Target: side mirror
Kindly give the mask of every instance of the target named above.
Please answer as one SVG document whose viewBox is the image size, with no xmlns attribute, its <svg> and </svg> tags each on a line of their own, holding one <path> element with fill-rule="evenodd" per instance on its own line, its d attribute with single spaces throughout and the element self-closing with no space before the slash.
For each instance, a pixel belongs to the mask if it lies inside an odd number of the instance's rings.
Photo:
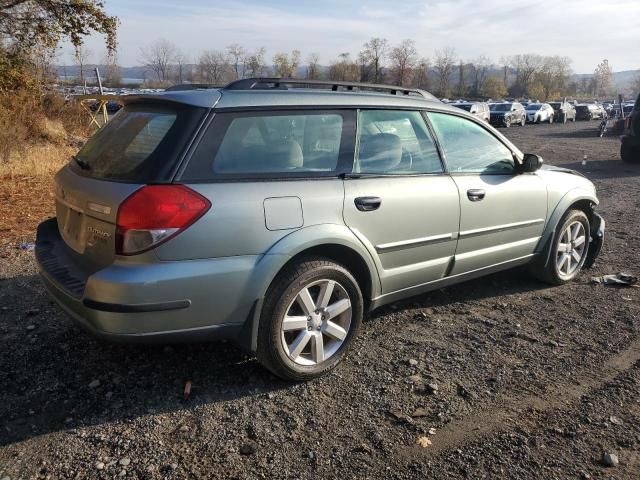
<svg viewBox="0 0 640 480">
<path fill-rule="evenodd" d="M 517 169 L 519 173 L 532 173 L 538 170 L 542 167 L 543 163 L 543 159 L 539 156 L 534 154 L 525 154 L 521 164 L 520 163 Z"/>
</svg>

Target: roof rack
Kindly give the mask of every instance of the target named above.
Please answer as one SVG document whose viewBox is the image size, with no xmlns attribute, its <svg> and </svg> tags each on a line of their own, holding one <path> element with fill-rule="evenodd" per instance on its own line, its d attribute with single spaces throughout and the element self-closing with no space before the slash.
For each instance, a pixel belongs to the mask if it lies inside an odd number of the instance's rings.
<svg viewBox="0 0 640 480">
<path fill-rule="evenodd" d="M 188 83 L 184 84 L 179 84 L 173 85 L 165 89 L 165 91 L 187 91 L 201 89 L 210 89 L 223 88 L 223 85 L 204 84 L 194 83 Z"/>
<path fill-rule="evenodd" d="M 433 100 L 437 98 L 431 94 L 423 90 L 398 86 L 380 84 L 338 81 L 309 80 L 305 79 L 284 78 L 271 77 L 258 77 L 254 78 L 249 78 L 233 81 L 222 88 L 225 90 L 251 90 L 276 89 L 287 90 L 289 86 L 315 88 L 319 89 L 323 88 L 335 91 L 374 91 L 387 92 L 393 95 L 414 95 Z"/>
</svg>

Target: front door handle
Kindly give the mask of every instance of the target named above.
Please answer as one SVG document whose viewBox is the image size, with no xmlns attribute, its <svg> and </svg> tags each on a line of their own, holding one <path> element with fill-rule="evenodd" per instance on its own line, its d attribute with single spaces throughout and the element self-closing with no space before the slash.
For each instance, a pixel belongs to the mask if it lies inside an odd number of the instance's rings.
<svg viewBox="0 0 640 480">
<path fill-rule="evenodd" d="M 359 197 L 355 198 L 354 202 L 357 209 L 364 212 L 377 210 L 380 206 L 383 200 L 379 197 L 371 196 L 369 197 Z"/>
<path fill-rule="evenodd" d="M 467 196 L 470 201 L 475 202 L 483 200 L 486 194 L 485 190 L 481 189 L 469 189 L 467 192 Z"/>
</svg>

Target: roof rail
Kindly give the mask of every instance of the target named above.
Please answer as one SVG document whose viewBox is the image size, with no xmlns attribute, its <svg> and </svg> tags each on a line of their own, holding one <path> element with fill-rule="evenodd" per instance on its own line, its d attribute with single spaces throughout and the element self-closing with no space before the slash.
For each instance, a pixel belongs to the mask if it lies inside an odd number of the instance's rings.
<svg viewBox="0 0 640 480">
<path fill-rule="evenodd" d="M 190 83 L 185 84 L 179 84 L 173 85 L 165 89 L 165 91 L 185 91 L 201 89 L 212 89 L 223 88 L 223 85 L 204 84 Z"/>
<path fill-rule="evenodd" d="M 255 78 L 249 78 L 233 81 L 222 88 L 225 90 L 246 90 L 279 89 L 286 90 L 290 86 L 316 88 L 325 88 L 334 91 L 346 90 L 347 91 L 376 91 L 387 92 L 393 95 L 416 95 L 433 101 L 437 98 L 431 94 L 423 90 L 398 86 L 380 84 L 338 81 L 333 81 L 313 80 L 289 78 L 267 77 L 257 77 Z"/>
</svg>

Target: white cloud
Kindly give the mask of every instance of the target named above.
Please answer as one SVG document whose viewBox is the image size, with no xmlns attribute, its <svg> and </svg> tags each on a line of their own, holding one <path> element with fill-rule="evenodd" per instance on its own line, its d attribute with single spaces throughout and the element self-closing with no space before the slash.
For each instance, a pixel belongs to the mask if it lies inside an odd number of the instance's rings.
<svg viewBox="0 0 640 480">
<path fill-rule="evenodd" d="M 574 61 L 574 70 L 589 73 L 602 58 L 608 58 L 615 70 L 640 68 L 640 60 L 633 48 L 640 46 L 640 31 L 637 24 L 640 17 L 640 3 L 636 0 L 508 0 L 412 0 L 398 4 L 375 0 L 356 6 L 329 1 L 324 9 L 318 1 L 306 12 L 298 2 L 294 8 L 289 8 L 286 1 L 279 1 L 277 6 L 269 3 L 207 2 L 199 6 L 192 0 L 184 4 L 171 7 L 170 11 L 156 3 L 114 8 L 114 13 L 120 16 L 119 53 L 121 63 L 125 65 L 139 64 L 139 48 L 158 38 L 167 38 L 194 60 L 205 49 L 223 49 L 231 43 L 241 43 L 250 49 L 265 46 L 270 55 L 278 51 L 302 50 L 304 54 L 317 51 L 325 64 L 345 50 L 356 55 L 363 43 L 373 36 L 385 37 L 394 44 L 405 38 L 413 38 L 422 56 L 432 56 L 435 50 L 448 46 L 454 47 L 457 53 L 467 60 L 484 53 L 497 61 L 503 56 L 529 52 L 570 56 Z M 98 38 L 88 41 L 91 49 L 97 52 L 103 48 Z"/>
</svg>

